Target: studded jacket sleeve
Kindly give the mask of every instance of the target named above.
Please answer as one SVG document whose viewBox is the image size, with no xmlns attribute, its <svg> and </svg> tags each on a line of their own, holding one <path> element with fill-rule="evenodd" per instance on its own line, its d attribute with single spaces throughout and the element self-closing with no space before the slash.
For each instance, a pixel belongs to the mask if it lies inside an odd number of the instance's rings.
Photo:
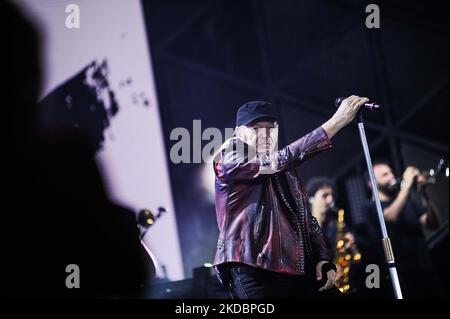
<svg viewBox="0 0 450 319">
<path fill-rule="evenodd" d="M 316 261 L 325 260 L 332 262 L 332 257 L 329 251 L 325 242 L 323 234 L 321 228 L 318 223 L 317 219 L 308 212 L 310 224 L 310 237 L 312 249 L 315 257 Z"/>
<path fill-rule="evenodd" d="M 332 146 L 331 142 L 323 128 L 320 127 L 300 138 L 282 149 L 271 154 L 262 157 L 256 156 L 249 156 L 243 149 L 239 147 L 239 140 L 234 139 L 228 147 L 224 148 L 216 160 L 215 171 L 218 178 L 225 182 L 254 179 L 264 174 L 271 174 L 292 169 L 306 160 L 323 151 L 328 149 Z"/>
</svg>

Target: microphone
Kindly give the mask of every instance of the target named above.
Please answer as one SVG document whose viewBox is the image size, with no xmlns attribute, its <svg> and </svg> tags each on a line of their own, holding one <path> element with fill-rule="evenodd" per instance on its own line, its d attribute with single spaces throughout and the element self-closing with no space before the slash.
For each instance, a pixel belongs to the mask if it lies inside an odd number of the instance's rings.
<svg viewBox="0 0 450 319">
<path fill-rule="evenodd" d="M 366 102 L 362 107 L 365 109 L 372 111 L 377 110 L 382 108 L 382 106 L 381 105 L 374 102 Z M 338 107 L 340 106 L 342 102 L 345 98 L 346 97 L 340 97 L 335 100 L 335 106 Z"/>
</svg>

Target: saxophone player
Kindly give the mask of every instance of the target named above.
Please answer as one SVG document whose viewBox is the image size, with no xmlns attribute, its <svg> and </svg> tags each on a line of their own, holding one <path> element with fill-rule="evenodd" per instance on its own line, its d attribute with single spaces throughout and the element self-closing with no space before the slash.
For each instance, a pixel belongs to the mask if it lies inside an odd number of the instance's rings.
<svg viewBox="0 0 450 319">
<path fill-rule="evenodd" d="M 335 255 L 336 251 L 337 222 L 338 218 L 338 212 L 335 206 L 335 186 L 333 181 L 326 177 L 315 177 L 308 182 L 306 187 L 312 214 L 317 220 L 322 229 L 327 246 L 331 254 Z M 351 232 L 346 229 L 344 237 L 345 237 L 345 243 L 347 250 L 356 247 L 355 238 L 352 232 Z"/>
<path fill-rule="evenodd" d="M 361 254 L 360 254 L 355 241 L 355 237 L 346 226 L 344 219 L 344 212 L 342 209 L 338 210 L 335 205 L 335 186 L 333 181 L 326 177 L 317 177 L 310 180 L 306 187 L 312 215 L 316 218 L 322 230 L 327 247 L 334 259 L 337 269 L 336 286 L 343 294 L 353 294 L 358 290 L 352 282 L 355 272 L 353 266 L 361 260 Z M 352 272 L 349 271 L 352 266 Z"/>
</svg>

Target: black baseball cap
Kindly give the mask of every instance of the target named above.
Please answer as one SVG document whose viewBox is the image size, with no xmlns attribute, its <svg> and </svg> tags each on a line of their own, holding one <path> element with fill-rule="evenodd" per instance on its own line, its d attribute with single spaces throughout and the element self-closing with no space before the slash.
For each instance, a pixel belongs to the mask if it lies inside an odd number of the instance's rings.
<svg viewBox="0 0 450 319">
<path fill-rule="evenodd" d="M 264 101 L 250 101 L 240 106 L 237 112 L 236 126 L 247 125 L 259 118 L 270 118 L 278 121 L 278 118 L 275 106 L 272 103 Z"/>
</svg>

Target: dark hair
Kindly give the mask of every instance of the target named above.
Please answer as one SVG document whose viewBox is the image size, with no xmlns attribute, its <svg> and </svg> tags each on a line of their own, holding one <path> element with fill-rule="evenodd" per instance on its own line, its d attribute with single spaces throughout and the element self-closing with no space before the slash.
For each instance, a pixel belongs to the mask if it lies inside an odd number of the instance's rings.
<svg viewBox="0 0 450 319">
<path fill-rule="evenodd" d="M 375 169 L 375 166 L 380 165 L 386 165 L 392 168 L 392 166 L 390 162 L 388 160 L 384 159 L 377 159 L 372 162 L 372 165 Z M 367 169 L 364 174 L 364 181 L 365 183 L 369 183 L 370 181 L 370 177 L 367 171 Z"/>
<path fill-rule="evenodd" d="M 309 180 L 306 186 L 306 190 L 308 195 L 308 197 L 313 197 L 316 193 L 319 190 L 325 187 L 330 187 L 334 190 L 332 191 L 335 192 L 335 185 L 334 181 L 327 177 L 321 176 L 320 177 L 316 177 Z"/>
</svg>

